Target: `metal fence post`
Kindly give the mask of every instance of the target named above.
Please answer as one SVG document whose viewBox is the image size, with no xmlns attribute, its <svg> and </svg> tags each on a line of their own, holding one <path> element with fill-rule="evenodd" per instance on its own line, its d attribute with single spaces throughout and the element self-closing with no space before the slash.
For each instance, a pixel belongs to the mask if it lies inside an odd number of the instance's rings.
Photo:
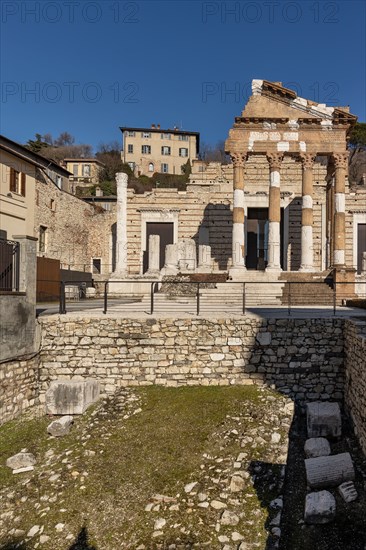
<svg viewBox="0 0 366 550">
<path fill-rule="evenodd" d="M 333 285 L 333 315 L 337 314 L 336 313 L 336 283 L 334 280 Z"/>
<path fill-rule="evenodd" d="M 291 313 L 291 284 L 293 283 L 289 282 L 288 284 L 289 284 L 288 302 L 288 314 L 290 317 Z"/>
<path fill-rule="evenodd" d="M 105 314 L 107 313 L 108 301 L 108 296 L 107 291 L 108 281 L 105 282 L 104 291 L 104 308 L 103 313 Z"/>
<path fill-rule="evenodd" d="M 151 283 L 150 300 L 150 314 L 152 315 L 154 312 L 154 290 L 155 282 Z"/>
<path fill-rule="evenodd" d="M 243 294 L 242 299 L 243 297 L 242 308 L 242 312 L 244 316 L 246 309 L 246 285 L 244 281 L 243 284 Z"/>
<path fill-rule="evenodd" d="M 201 314 L 200 313 L 200 284 L 198 281 L 197 286 L 197 315 Z"/>
</svg>

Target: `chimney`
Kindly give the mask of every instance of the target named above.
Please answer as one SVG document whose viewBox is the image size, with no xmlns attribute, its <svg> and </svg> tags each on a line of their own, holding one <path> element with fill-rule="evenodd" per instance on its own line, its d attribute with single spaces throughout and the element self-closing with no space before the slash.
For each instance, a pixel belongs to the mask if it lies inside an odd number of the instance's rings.
<svg viewBox="0 0 366 550">
<path fill-rule="evenodd" d="M 155 124 L 151 124 L 151 128 L 154 129 L 155 129 Z"/>
<path fill-rule="evenodd" d="M 157 129 L 160 129 L 161 125 L 160 127 L 160 124 L 157 124 Z"/>
</svg>

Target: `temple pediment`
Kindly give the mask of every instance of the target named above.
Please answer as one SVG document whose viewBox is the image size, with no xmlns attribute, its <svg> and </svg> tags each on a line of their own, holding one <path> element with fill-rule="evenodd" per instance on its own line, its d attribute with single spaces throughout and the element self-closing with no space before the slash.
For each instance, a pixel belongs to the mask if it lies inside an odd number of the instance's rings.
<svg viewBox="0 0 366 550">
<path fill-rule="evenodd" d="M 296 92 L 284 87 L 279 83 L 275 83 L 264 80 L 252 80 L 252 95 L 249 99 L 242 113 L 241 117 L 237 117 L 236 122 L 244 122 L 257 119 L 258 120 L 276 119 L 286 121 L 320 121 L 327 121 L 335 123 L 355 123 L 358 118 L 348 112 L 346 108 L 333 107 L 307 99 L 298 96 Z"/>
</svg>

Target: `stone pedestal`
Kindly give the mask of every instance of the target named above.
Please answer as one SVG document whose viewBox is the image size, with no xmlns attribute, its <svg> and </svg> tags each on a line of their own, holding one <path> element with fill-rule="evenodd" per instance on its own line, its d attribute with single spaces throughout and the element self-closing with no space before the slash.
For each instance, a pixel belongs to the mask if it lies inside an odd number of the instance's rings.
<svg viewBox="0 0 366 550">
<path fill-rule="evenodd" d="M 63 415 L 67 415 L 82 414 L 90 405 L 98 400 L 100 395 L 100 385 L 98 381 L 89 379 L 83 380 L 56 380 L 51 382 L 50 386 L 45 395 L 46 401 L 46 414 Z"/>
<path fill-rule="evenodd" d="M 178 242 L 178 263 L 179 271 L 184 272 L 194 272 L 197 266 L 197 259 L 196 244 L 193 239 L 183 239 Z"/>
<path fill-rule="evenodd" d="M 309 438 L 327 437 L 336 438 L 341 436 L 342 430 L 341 413 L 338 403 L 322 402 L 315 402 L 307 404 L 307 429 Z"/>
<path fill-rule="evenodd" d="M 149 238 L 148 266 L 148 271 L 144 274 L 149 277 L 158 275 L 160 271 L 160 235 L 150 235 Z"/>
<path fill-rule="evenodd" d="M 331 493 L 327 491 L 320 491 L 318 492 L 309 493 L 306 497 L 305 508 L 305 514 L 304 518 L 306 523 L 311 524 L 327 524 L 335 518 L 336 510 L 336 503 L 335 499 Z"/>
<path fill-rule="evenodd" d="M 178 244 L 168 244 L 165 249 L 165 264 L 162 270 L 162 275 L 176 275 L 178 272 Z"/>
<path fill-rule="evenodd" d="M 206 273 L 208 273 L 212 271 L 211 264 L 212 260 L 211 259 L 211 247 L 208 245 L 199 245 L 198 250 L 198 267 L 197 272 Z"/>
</svg>

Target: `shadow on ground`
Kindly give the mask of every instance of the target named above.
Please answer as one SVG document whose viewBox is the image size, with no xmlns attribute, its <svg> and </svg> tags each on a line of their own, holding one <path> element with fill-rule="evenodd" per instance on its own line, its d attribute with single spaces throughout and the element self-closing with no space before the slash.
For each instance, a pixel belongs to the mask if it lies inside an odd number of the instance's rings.
<svg viewBox="0 0 366 550">
<path fill-rule="evenodd" d="M 77 538 L 74 543 L 70 546 L 68 550 L 97 550 L 97 548 L 89 543 L 88 539 L 88 535 L 87 528 L 84 526 L 81 530 Z"/>
</svg>

